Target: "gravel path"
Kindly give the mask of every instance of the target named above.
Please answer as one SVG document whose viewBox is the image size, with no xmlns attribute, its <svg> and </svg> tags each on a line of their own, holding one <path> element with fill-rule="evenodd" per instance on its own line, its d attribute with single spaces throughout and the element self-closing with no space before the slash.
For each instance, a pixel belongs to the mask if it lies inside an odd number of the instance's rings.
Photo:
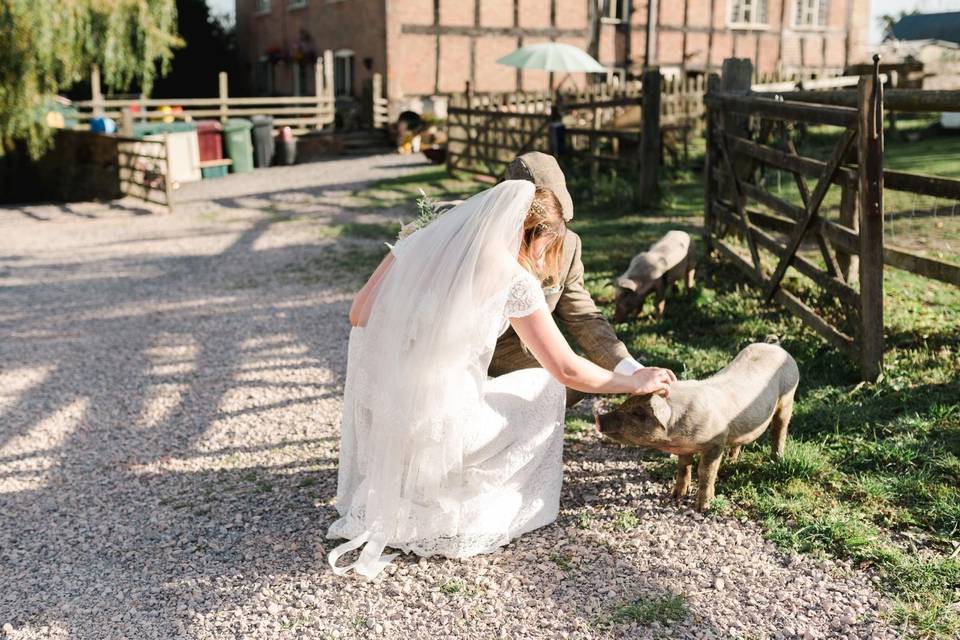
<svg viewBox="0 0 960 640">
<path fill-rule="evenodd" d="M 620 638 L 894 638 L 877 617 L 884 604 L 866 577 L 836 564 L 783 554 L 762 539 L 755 525 L 660 505 L 667 484 L 648 475 L 636 452 L 601 443 L 593 433 L 570 434 L 565 455 L 565 486 L 560 519 L 493 555 L 460 562 L 404 557 L 374 583 L 335 577 L 326 567 L 324 532 L 334 517 L 338 426 L 350 293 L 380 242 L 325 233 L 330 223 L 392 219 L 399 211 L 364 212 L 352 204 L 348 192 L 371 180 L 419 170 L 409 158 L 378 156 L 274 169 L 183 187 L 175 215 L 155 215 L 138 202 L 0 209 L 0 624 L 9 638 Z"/>
</svg>

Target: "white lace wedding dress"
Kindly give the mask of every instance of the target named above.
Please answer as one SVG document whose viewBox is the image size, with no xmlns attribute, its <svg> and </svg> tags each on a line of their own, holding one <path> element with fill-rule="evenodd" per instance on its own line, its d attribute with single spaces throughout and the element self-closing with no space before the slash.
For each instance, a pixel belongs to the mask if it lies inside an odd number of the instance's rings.
<svg viewBox="0 0 960 640">
<path fill-rule="evenodd" d="M 382 553 L 386 546 L 424 556 L 438 555 L 456 558 L 491 552 L 522 534 L 551 522 L 558 516 L 566 390 L 543 369 L 526 369 L 491 379 L 485 375 L 498 337 L 507 329 L 510 318 L 526 316 L 547 307 L 539 281 L 516 262 L 522 223 L 534 195 L 531 182 L 507 181 L 466 201 L 394 247 L 394 261 L 381 266 L 386 270 L 365 326 L 351 329 L 346 376 L 336 505 L 339 517 L 328 529 L 327 537 L 348 539 L 327 554 L 332 568 L 339 575 L 351 570 L 368 577 L 376 576 L 396 556 Z M 360 548 L 359 558 L 345 566 L 338 564 L 339 557 Z"/>
<path fill-rule="evenodd" d="M 562 453 L 566 389 L 543 369 L 531 368 L 488 379 L 483 390 L 481 406 L 463 420 L 464 457 L 461 477 L 451 478 L 445 488 L 448 499 L 459 503 L 459 510 L 438 528 L 446 530 L 443 534 L 389 540 L 388 546 L 423 556 L 439 555 L 452 558 L 461 558 L 491 552 L 523 534 L 554 521 L 558 513 L 562 479 Z M 357 430 L 364 430 L 363 417 L 353 412 L 343 418 L 337 503 L 341 516 L 328 531 L 328 538 L 356 538 L 366 529 L 363 514 L 352 514 L 347 507 L 363 481 L 368 454 L 357 446 Z M 511 285 L 501 316 L 501 334 L 507 329 L 510 318 L 525 316 L 547 306 L 541 286 L 529 272 L 522 269 Z M 354 327 L 351 333 L 347 384 L 364 384 L 356 379 L 357 367 L 349 366 L 362 349 L 364 328 Z"/>
</svg>

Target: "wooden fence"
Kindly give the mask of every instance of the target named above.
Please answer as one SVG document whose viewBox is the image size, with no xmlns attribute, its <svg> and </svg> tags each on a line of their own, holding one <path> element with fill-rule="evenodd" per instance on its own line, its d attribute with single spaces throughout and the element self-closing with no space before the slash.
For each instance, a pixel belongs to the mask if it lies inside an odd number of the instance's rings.
<svg viewBox="0 0 960 640">
<path fill-rule="evenodd" d="M 730 59 L 724 62 L 723 76 L 709 79 L 707 98 L 707 157 L 705 183 L 705 233 L 708 244 L 736 266 L 771 299 L 777 300 L 827 340 L 858 360 L 863 379 L 874 380 L 881 372 L 883 353 L 883 264 L 960 286 L 960 267 L 884 244 L 884 188 L 960 200 L 960 181 L 884 170 L 883 149 L 884 108 L 919 111 L 960 109 L 959 92 L 884 91 L 878 67 L 869 75 L 861 77 L 856 91 L 801 91 L 761 96 L 750 91 L 750 61 Z M 799 154 L 789 132 L 798 124 L 833 127 L 838 136 L 827 161 Z M 757 177 L 765 167 L 788 172 L 795 183 L 801 202 L 797 205 L 768 190 Z M 841 189 L 839 219 L 829 220 L 821 208 L 828 190 L 834 187 Z M 813 284 L 812 290 L 783 280 L 790 269 Z M 813 240 L 814 255 L 799 252 L 804 241 Z M 734 233 L 743 240 L 742 249 L 728 239 Z M 806 178 L 818 178 L 812 190 Z"/>
<path fill-rule="evenodd" d="M 503 177 L 506 167 L 516 156 L 529 151 L 541 151 L 555 154 L 564 159 L 588 163 L 593 179 L 604 168 L 636 175 L 635 197 L 641 207 L 650 204 L 656 199 L 657 177 L 660 166 L 660 110 L 661 76 L 657 70 L 646 72 L 642 81 L 617 85 L 597 85 L 572 93 L 526 92 L 480 95 L 473 94 L 468 83 L 465 93 L 452 96 L 448 109 L 448 132 L 447 171 L 469 173 L 482 180 L 495 181 Z M 630 110 L 636 113 L 631 121 Z"/>
<path fill-rule="evenodd" d="M 514 156 L 529 150 L 549 150 L 548 127 L 555 98 L 547 93 L 518 93 L 475 95 L 468 81 L 464 93 L 451 96 L 447 109 L 448 123 L 447 169 L 451 172 L 456 171 L 469 173 L 483 180 L 495 180 L 501 177 L 507 165 Z"/>
<path fill-rule="evenodd" d="M 335 120 L 335 101 L 333 87 L 333 54 L 327 50 L 322 58 L 317 58 L 315 68 L 315 96 L 248 97 L 230 97 L 226 72 L 219 73 L 219 90 L 217 98 L 171 98 L 155 99 L 149 98 L 119 99 L 105 98 L 101 92 L 99 71 L 95 66 L 91 76 L 92 96 L 90 100 L 73 102 L 72 106 L 77 109 L 81 127 L 86 128 L 91 117 L 105 116 L 121 122 L 125 108 L 131 110 L 136 120 L 155 121 L 166 119 L 218 119 L 222 121 L 235 117 L 249 118 L 255 115 L 273 116 L 273 126 L 276 130 L 290 125 L 295 135 L 332 126 Z"/>
<path fill-rule="evenodd" d="M 587 162 L 594 182 L 602 168 L 641 175 L 636 195 L 639 202 L 651 202 L 656 188 L 653 178 L 668 158 L 676 166 L 689 160 L 689 141 L 702 131 L 705 113 L 706 76 L 666 79 L 658 75 L 658 106 L 646 113 L 643 96 L 654 94 L 653 87 L 645 88 L 642 80 L 610 84 L 594 84 L 572 92 L 517 92 L 481 95 L 471 92 L 468 82 L 466 92 L 451 97 L 448 110 L 448 170 L 470 173 L 484 180 L 499 180 L 509 160 L 526 151 L 535 150 L 556 153 L 559 140 L 550 138 L 550 122 L 565 123 L 562 150 L 567 157 Z M 856 85 L 860 77 L 810 79 L 797 76 L 788 78 L 763 76 L 755 79 L 754 89 L 760 91 L 792 90 L 802 86 L 810 89 L 831 88 Z M 644 172 L 642 134 L 646 126 L 659 142 L 649 147 L 648 171 Z M 659 122 L 654 127 L 652 115 L 659 112 Z M 652 157 L 656 147 L 659 151 L 657 160 Z"/>
</svg>

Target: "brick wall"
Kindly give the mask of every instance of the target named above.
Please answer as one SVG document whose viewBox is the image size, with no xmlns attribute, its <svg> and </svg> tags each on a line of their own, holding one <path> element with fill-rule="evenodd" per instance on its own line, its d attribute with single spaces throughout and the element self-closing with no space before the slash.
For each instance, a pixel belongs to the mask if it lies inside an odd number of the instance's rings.
<svg viewBox="0 0 960 640">
<path fill-rule="evenodd" d="M 273 0 L 270 15 L 253 15 L 254 0 L 237 0 L 238 36 L 254 73 L 258 57 L 272 48 L 293 49 L 304 32 L 318 53 L 325 49 L 349 49 L 355 52 L 354 86 L 359 90 L 374 71 L 385 74 L 388 97 L 395 101 L 408 97 L 460 92 L 471 78 L 476 92 L 547 89 L 548 74 L 541 71 L 518 71 L 496 64 L 496 59 L 520 46 L 556 39 L 585 49 L 588 0 L 307 0 L 305 8 L 287 9 L 286 0 Z M 829 0 L 826 26 L 805 29 L 794 26 L 795 0 L 767 0 L 767 23 L 750 28 L 730 27 L 731 0 L 653 0 L 659 10 L 654 60 L 667 74 L 718 69 L 726 56 L 751 57 L 758 72 L 793 71 L 800 67 L 833 70 L 863 59 L 869 0 Z M 638 75 L 644 64 L 648 0 L 634 0 L 629 20 L 619 23 L 607 20 L 602 24 L 598 58 L 602 64 L 626 68 Z M 292 92 L 292 64 L 281 63 L 275 66 L 275 85 L 278 93 Z M 583 74 L 574 74 L 574 84 L 584 83 Z M 312 91 L 312 68 L 307 75 Z"/>
<path fill-rule="evenodd" d="M 272 0 L 269 13 L 257 13 L 254 8 L 256 0 L 237 0 L 237 31 L 241 49 L 249 66 L 254 85 L 262 88 L 258 66 L 261 57 L 271 52 L 279 51 L 281 60 L 273 64 L 274 92 L 280 95 L 292 95 L 294 87 L 295 58 L 299 55 L 308 54 L 298 63 L 306 68 L 301 74 L 305 81 L 300 93 L 309 95 L 314 93 L 314 54 L 321 57 L 324 50 L 348 50 L 354 53 L 353 94 L 359 97 L 374 73 L 385 73 L 387 68 L 385 41 L 385 11 L 384 0 L 307 0 L 303 6 L 288 6 L 288 0 Z"/>
<path fill-rule="evenodd" d="M 655 62 L 662 67 L 699 71 L 717 69 L 724 58 L 733 56 L 751 58 L 760 73 L 793 72 L 800 69 L 833 71 L 863 59 L 868 29 L 869 0 L 827 0 L 827 18 L 825 26 L 805 27 L 795 25 L 796 0 L 766 0 L 766 22 L 748 26 L 732 24 L 730 0 L 661 0 L 658 4 L 659 13 Z M 646 36 L 647 0 L 635 0 L 631 23 L 630 36 L 634 70 L 638 71 L 646 63 L 643 58 Z"/>
</svg>

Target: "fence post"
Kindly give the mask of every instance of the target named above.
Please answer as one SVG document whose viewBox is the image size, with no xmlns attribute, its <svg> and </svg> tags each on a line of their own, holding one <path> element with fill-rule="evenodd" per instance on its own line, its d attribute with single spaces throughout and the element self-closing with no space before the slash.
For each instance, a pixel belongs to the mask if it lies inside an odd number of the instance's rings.
<svg viewBox="0 0 960 640">
<path fill-rule="evenodd" d="M 171 176 L 170 161 L 170 133 L 165 133 L 163 138 L 164 156 L 164 176 L 163 178 L 164 190 L 168 213 L 173 213 L 173 189 L 174 187 Z"/>
<path fill-rule="evenodd" d="M 379 107 L 382 96 L 382 77 L 380 73 L 374 73 L 372 77 L 372 124 L 375 129 L 383 126 L 380 121 L 379 112 Z"/>
<path fill-rule="evenodd" d="M 716 223 L 714 208 L 714 203 L 716 195 L 716 186 L 714 174 L 714 167 L 716 162 L 715 135 L 715 115 L 709 106 L 706 106 L 706 126 L 705 139 L 706 143 L 705 184 L 704 237 L 704 242 L 708 252 L 712 250 L 712 237 L 715 231 Z M 719 91 L 720 81 L 720 75 L 711 72 L 707 80 L 706 92 L 704 100 Z"/>
<path fill-rule="evenodd" d="M 314 95 L 318 98 L 322 97 L 324 93 L 324 86 L 323 73 L 324 69 L 323 64 L 323 59 L 320 57 L 316 57 L 314 65 Z"/>
<path fill-rule="evenodd" d="M 221 123 L 226 123 L 228 116 L 228 76 L 226 72 L 221 71 L 218 75 L 219 87 L 219 105 L 220 119 Z"/>
<path fill-rule="evenodd" d="M 640 144 L 641 150 L 641 163 L 640 172 L 638 206 L 645 208 L 650 206 L 655 202 L 658 195 L 658 180 L 660 165 L 660 145 L 661 141 L 660 120 L 661 91 L 662 79 L 658 67 L 645 70 L 642 77 L 642 100 L 641 109 L 642 131 Z"/>
<path fill-rule="evenodd" d="M 129 107 L 124 107 L 121 112 L 121 122 L 119 131 L 122 136 L 133 137 L 134 123 L 133 115 Z"/>
<path fill-rule="evenodd" d="M 594 196 L 596 192 L 596 186 L 599 175 L 599 161 L 597 158 L 599 151 L 599 138 L 595 135 L 590 138 L 591 166 L 591 172 L 590 176 L 591 182 L 591 191 Z M 592 130 L 596 132 L 600 130 L 603 111 L 600 107 L 594 107 L 592 117 Z M 596 101 L 600 96 L 595 96 Z"/>
<path fill-rule="evenodd" d="M 839 219 L 840 224 L 859 234 L 858 197 L 858 189 L 854 186 L 841 185 L 841 192 Z M 838 265 L 845 281 L 851 284 L 858 280 L 859 260 L 857 254 L 852 254 L 837 246 L 835 249 Z M 852 164 L 857 162 L 858 149 L 852 148 L 848 153 L 845 162 Z"/>
<path fill-rule="evenodd" d="M 753 69 L 752 61 L 745 58 L 728 58 L 723 61 L 720 90 L 724 92 L 747 93 L 751 92 Z M 724 131 L 732 134 L 739 133 L 745 133 L 747 118 L 733 114 L 724 114 Z"/>
<path fill-rule="evenodd" d="M 728 58 L 723 61 L 720 82 L 720 91 L 744 94 L 751 93 L 753 74 L 753 66 L 751 60 L 744 58 Z M 719 115 L 722 119 L 722 126 L 719 131 L 714 134 L 747 136 L 747 128 L 748 118 L 744 116 L 726 112 Z M 734 169 L 742 179 L 746 176 L 753 165 L 749 159 L 732 159 Z M 738 210 L 743 210 L 746 204 L 743 197 L 738 195 L 732 180 L 724 185 L 729 189 L 728 193 L 732 201 L 739 199 Z"/>
<path fill-rule="evenodd" d="M 322 57 L 316 57 L 314 65 L 314 94 L 316 98 L 316 119 L 315 128 L 320 129 L 324 126 L 325 102 L 323 98 L 325 94 L 324 87 L 324 66 Z"/>
<path fill-rule="evenodd" d="M 451 176 L 454 166 L 453 160 L 454 150 L 454 142 L 448 139 L 445 160 L 445 166 L 447 174 Z M 454 134 L 455 118 L 448 111 L 447 130 L 448 138 Z M 448 109 L 459 107 L 459 102 L 456 94 L 451 94 L 448 101 Z"/>
<path fill-rule="evenodd" d="M 879 80 L 879 56 L 874 55 L 874 74 L 862 76 L 858 86 L 858 179 L 860 227 L 859 240 L 860 257 L 859 266 L 861 308 L 859 341 L 862 377 L 866 380 L 875 381 L 882 371 L 884 341 L 883 330 L 883 119 L 882 84 Z"/>
<path fill-rule="evenodd" d="M 467 112 L 466 117 L 466 127 L 465 136 L 467 139 L 471 139 L 473 99 L 473 93 L 471 83 L 468 79 L 465 83 L 465 96 Z"/>
<path fill-rule="evenodd" d="M 93 104 L 92 110 L 93 116 L 102 116 L 104 112 L 103 101 L 103 96 L 101 90 L 101 83 L 100 70 L 98 65 L 94 64 L 91 69 L 91 100 Z"/>
<path fill-rule="evenodd" d="M 327 97 L 331 99 L 335 97 L 334 76 L 334 60 L 333 51 L 328 49 L 324 51 L 323 56 L 324 86 L 324 92 Z"/>
</svg>

